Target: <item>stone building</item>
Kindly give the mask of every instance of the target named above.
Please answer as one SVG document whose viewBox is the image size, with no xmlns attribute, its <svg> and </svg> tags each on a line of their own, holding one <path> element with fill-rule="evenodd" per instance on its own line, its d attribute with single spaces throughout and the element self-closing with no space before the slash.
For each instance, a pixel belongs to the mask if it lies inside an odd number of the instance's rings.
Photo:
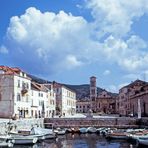
<svg viewBox="0 0 148 148">
<path fill-rule="evenodd" d="M 28 77 L 26 73 L 20 69 L 18 68 L 12 68 L 5 66 L 0 66 L 0 117 L 4 118 L 21 117 L 25 118 L 36 117 L 44 117 L 42 116 L 48 117 L 55 113 L 55 94 L 53 90 L 53 88 L 51 84 L 39 84 L 32 81 L 30 77 Z"/>
<path fill-rule="evenodd" d="M 63 85 L 59 83 L 53 82 L 53 87 L 56 93 L 56 114 L 59 115 L 65 116 L 70 115 L 72 115 L 76 113 L 76 95 L 75 91 L 74 91 Z"/>
<path fill-rule="evenodd" d="M 31 79 L 27 76 L 25 72 L 24 72 L 18 68 L 12 68 L 4 66 L 0 66 L 0 117 L 7 118 L 11 118 L 15 115 L 25 117 L 30 117 L 31 115 L 31 101 L 30 96 L 31 96 L 30 92 L 31 88 Z"/>
<path fill-rule="evenodd" d="M 116 97 L 111 95 L 112 94 L 110 94 L 105 90 L 104 90 L 99 94 L 98 95 L 95 103 L 96 105 L 96 112 L 102 112 L 106 114 L 115 114 L 116 112 Z"/>
<path fill-rule="evenodd" d="M 78 100 L 77 103 L 77 112 L 86 113 L 91 109 L 92 111 L 96 113 L 100 113 L 111 114 L 116 113 L 116 106 L 117 94 L 113 95 L 113 94 L 106 91 L 107 90 L 102 90 L 101 92 L 97 92 L 97 85 L 96 78 L 97 77 L 94 76 L 90 77 L 90 95 L 89 95 L 90 97 L 86 99 L 85 97 L 85 99 L 81 98 L 81 100 Z"/>
<path fill-rule="evenodd" d="M 130 115 L 137 116 L 138 112 L 138 98 L 140 101 L 140 105 L 142 116 L 148 116 L 148 82 L 143 81 L 139 80 L 137 80 L 133 82 L 126 86 L 125 86 L 119 90 L 119 101 L 118 99 L 119 105 L 119 114 L 122 115 L 126 116 Z"/>
<path fill-rule="evenodd" d="M 52 84 L 40 84 L 35 82 L 31 82 L 31 97 L 32 101 L 31 108 L 31 116 L 34 117 L 51 117 L 55 115 L 55 111 L 56 101 L 55 94 L 52 87 Z"/>
<path fill-rule="evenodd" d="M 87 113 L 91 106 L 90 101 L 91 100 L 85 100 L 87 99 L 83 100 L 82 98 L 81 102 L 79 99 L 76 103 L 76 109 L 77 113 Z"/>
</svg>

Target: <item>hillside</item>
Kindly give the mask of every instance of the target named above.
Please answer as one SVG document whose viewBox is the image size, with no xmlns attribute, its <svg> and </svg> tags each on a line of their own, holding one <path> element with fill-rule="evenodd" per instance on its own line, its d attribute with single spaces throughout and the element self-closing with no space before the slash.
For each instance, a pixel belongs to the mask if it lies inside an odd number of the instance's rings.
<svg viewBox="0 0 148 148">
<path fill-rule="evenodd" d="M 65 86 L 75 91 L 77 96 L 77 99 L 81 100 L 82 98 L 83 100 L 89 98 L 90 89 L 90 85 L 89 84 L 75 85 L 64 84 Z M 97 87 L 97 94 L 99 94 L 103 91 L 105 90 L 99 87 Z M 113 96 L 117 96 L 117 94 L 115 93 L 108 92 L 109 95 Z"/>
<path fill-rule="evenodd" d="M 78 100 L 82 100 L 83 99 L 84 100 L 89 98 L 89 92 L 90 92 L 89 88 L 89 84 L 76 85 L 64 84 L 62 84 L 69 88 L 75 91 L 76 93 L 76 95 Z M 51 81 L 49 81 L 39 78 L 35 76 L 31 75 L 28 74 L 29 78 L 30 76 L 32 80 L 38 83 L 51 83 Z M 104 89 L 103 89 L 99 87 L 97 87 L 97 94 L 101 93 Z M 117 94 L 115 93 L 108 92 L 109 94 L 113 96 L 117 96 Z"/>
<path fill-rule="evenodd" d="M 71 89 L 75 91 L 77 95 L 77 99 L 81 99 L 79 100 L 84 99 L 90 98 L 89 97 L 89 92 L 90 94 L 89 86 L 90 88 L 89 84 L 76 85 L 72 85 L 66 84 L 64 85 Z M 98 94 L 99 93 L 103 91 L 103 89 L 98 87 L 97 90 Z"/>
</svg>

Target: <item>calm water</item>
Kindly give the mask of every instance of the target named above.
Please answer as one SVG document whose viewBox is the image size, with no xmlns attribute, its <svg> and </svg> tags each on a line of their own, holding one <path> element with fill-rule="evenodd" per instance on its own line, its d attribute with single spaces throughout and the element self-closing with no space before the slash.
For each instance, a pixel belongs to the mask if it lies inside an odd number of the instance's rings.
<svg viewBox="0 0 148 148">
<path fill-rule="evenodd" d="M 68 135 L 60 136 L 55 140 L 48 140 L 44 142 L 36 144 L 37 145 L 31 146 L 14 146 L 15 148 L 19 147 L 24 148 L 136 148 L 136 144 L 133 144 L 129 143 L 125 140 L 111 140 L 109 141 L 107 140 L 103 137 L 99 136 L 95 134 L 80 134 L 82 135 L 77 134 L 71 135 L 73 134 L 66 134 Z"/>
</svg>

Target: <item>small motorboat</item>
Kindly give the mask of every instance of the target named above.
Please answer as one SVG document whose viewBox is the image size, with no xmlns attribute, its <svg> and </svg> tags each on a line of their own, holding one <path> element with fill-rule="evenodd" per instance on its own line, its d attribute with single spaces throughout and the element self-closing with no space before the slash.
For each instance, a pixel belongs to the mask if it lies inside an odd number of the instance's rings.
<svg viewBox="0 0 148 148">
<path fill-rule="evenodd" d="M 31 144 L 35 144 L 38 140 L 38 138 L 30 135 L 29 136 L 25 136 L 15 135 L 17 136 L 13 136 L 9 139 L 7 140 L 14 140 L 14 144 L 24 144 L 22 145 Z"/>
<path fill-rule="evenodd" d="M 116 133 L 112 132 L 114 133 L 108 133 L 106 136 L 106 138 L 111 139 L 128 139 L 127 134 L 124 132 L 117 132 L 119 133 L 115 132 Z"/>
<path fill-rule="evenodd" d="M 31 130 L 30 135 L 36 137 L 36 136 L 42 138 L 40 140 L 48 139 L 52 139 L 56 138 L 56 133 L 53 133 L 55 132 L 51 129 L 47 129 L 39 127 L 33 127 Z"/>
<path fill-rule="evenodd" d="M 140 138 L 144 139 L 148 139 L 148 134 L 145 135 L 141 133 L 142 134 L 128 134 L 127 137 L 131 140 L 136 140 Z"/>
<path fill-rule="evenodd" d="M 82 134 L 87 133 L 87 128 L 82 127 L 84 128 L 79 128 L 80 133 Z"/>
<path fill-rule="evenodd" d="M 6 140 L 8 141 L 4 140 L 0 140 L 0 147 L 13 147 L 14 143 L 14 141 L 12 140 Z"/>
<path fill-rule="evenodd" d="M 15 144 L 13 145 L 18 144 L 25 144 L 23 145 L 30 144 L 35 144 L 37 142 L 38 138 L 30 135 L 26 136 L 20 135 L 15 134 L 17 135 L 12 135 L 0 136 L 0 139 L 6 142 L 8 141 L 12 142 L 11 141 Z"/>
<path fill-rule="evenodd" d="M 88 127 L 87 130 L 88 133 L 96 133 L 97 129 L 93 127 Z"/>
<path fill-rule="evenodd" d="M 138 145 L 143 145 L 148 146 L 148 138 L 139 138 L 137 139 Z"/>
<path fill-rule="evenodd" d="M 58 135 L 64 135 L 66 133 L 66 129 L 64 129 L 58 128 L 54 130 L 54 134 L 55 133 Z"/>
</svg>

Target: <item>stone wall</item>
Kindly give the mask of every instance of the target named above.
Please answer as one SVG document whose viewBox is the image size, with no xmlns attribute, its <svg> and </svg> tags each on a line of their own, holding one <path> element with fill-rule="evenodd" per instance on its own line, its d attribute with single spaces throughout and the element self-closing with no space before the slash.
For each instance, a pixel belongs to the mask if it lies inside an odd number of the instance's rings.
<svg viewBox="0 0 148 148">
<path fill-rule="evenodd" d="M 138 124 L 141 126 L 139 127 L 144 127 L 148 128 L 148 117 L 143 118 L 145 117 L 141 118 L 138 122 Z"/>
<path fill-rule="evenodd" d="M 121 117 L 119 118 L 98 118 L 100 119 L 96 118 L 51 118 L 53 119 L 49 118 L 45 118 L 44 120 L 44 123 L 45 127 L 50 128 L 52 124 L 55 127 L 64 127 L 68 128 L 73 127 L 87 127 L 91 126 L 98 127 L 109 127 L 126 128 L 134 128 L 138 127 L 137 124 L 137 120 L 135 118 Z"/>
</svg>

